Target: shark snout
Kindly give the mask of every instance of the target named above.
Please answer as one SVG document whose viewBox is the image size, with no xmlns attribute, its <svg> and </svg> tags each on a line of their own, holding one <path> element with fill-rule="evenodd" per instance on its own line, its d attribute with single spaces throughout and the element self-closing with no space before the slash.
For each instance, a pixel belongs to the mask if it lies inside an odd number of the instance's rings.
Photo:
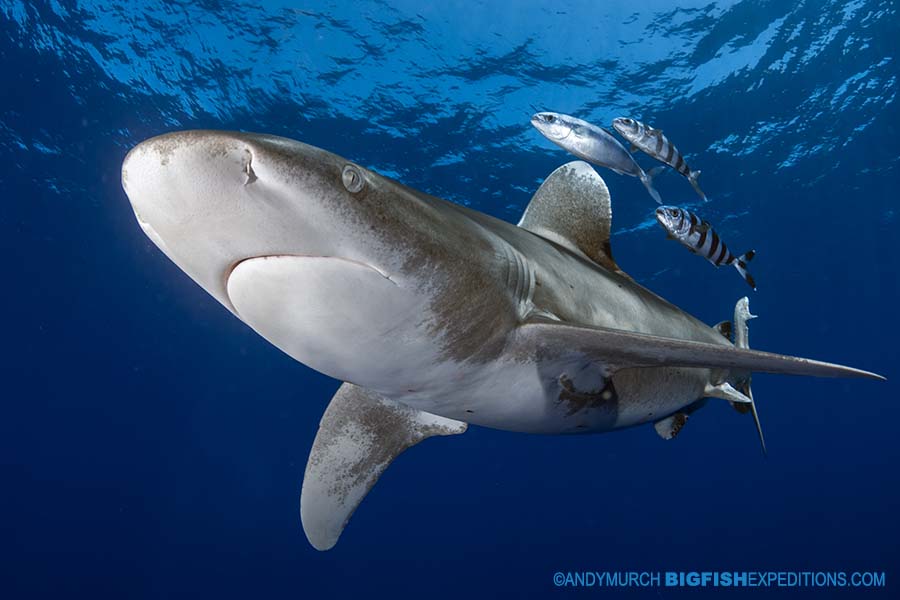
<svg viewBox="0 0 900 600">
<path fill-rule="evenodd" d="M 141 143 L 128 153 L 122 165 L 122 184 L 141 229 L 169 258 L 230 310 L 234 310 L 225 288 L 228 275 L 236 264 L 249 257 L 293 251 L 297 235 L 286 232 L 291 213 L 278 205 L 279 191 L 260 182 L 260 170 L 265 168 L 265 150 L 250 137 L 239 133 L 199 131 L 186 131 L 158 136 Z"/>
<path fill-rule="evenodd" d="M 154 137 L 138 145 L 127 154 L 122 167 L 122 184 L 141 229 L 172 261 L 230 310 L 236 312 L 227 291 L 227 281 L 235 267 L 247 259 L 270 256 L 343 256 L 356 259 L 342 237 L 341 213 L 335 211 L 334 190 L 345 191 L 341 168 L 347 163 L 334 155 L 308 145 L 268 135 L 212 131 L 185 131 Z"/>
<path fill-rule="evenodd" d="M 256 177 L 252 166 L 253 153 L 251 148 L 240 140 L 219 134 L 196 132 L 180 132 L 156 137 L 141 143 L 130 151 L 123 162 L 121 175 L 123 187 L 130 201 L 138 221 L 162 232 L 176 224 L 203 218 L 208 219 L 229 210 L 228 203 L 233 200 L 240 187 Z"/>
</svg>

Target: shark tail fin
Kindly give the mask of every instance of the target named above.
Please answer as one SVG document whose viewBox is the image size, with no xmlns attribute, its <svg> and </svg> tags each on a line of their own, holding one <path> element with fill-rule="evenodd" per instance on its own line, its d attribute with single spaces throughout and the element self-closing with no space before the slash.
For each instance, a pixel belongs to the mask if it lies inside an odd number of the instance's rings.
<svg viewBox="0 0 900 600">
<path fill-rule="evenodd" d="M 640 176 L 641 181 L 651 196 L 658 204 L 662 204 L 661 198 L 658 192 L 653 185 L 653 179 L 666 168 L 663 166 L 657 166 L 646 172 L 642 172 Z"/>
<path fill-rule="evenodd" d="M 750 250 L 734 260 L 733 264 L 738 272 L 755 292 L 757 288 L 754 277 L 747 271 L 747 263 L 751 261 L 755 255 L 755 250 Z"/>
<path fill-rule="evenodd" d="M 742 393 L 750 399 L 750 407 L 764 456 L 767 455 L 767 450 L 758 410 L 754 400 L 751 388 L 751 380 L 748 376 L 748 378 L 741 388 Z"/>
<path fill-rule="evenodd" d="M 701 170 L 692 170 L 688 176 L 688 180 L 691 184 L 695 191 L 705 203 L 709 200 L 700 187 L 698 180 L 701 174 Z"/>
</svg>

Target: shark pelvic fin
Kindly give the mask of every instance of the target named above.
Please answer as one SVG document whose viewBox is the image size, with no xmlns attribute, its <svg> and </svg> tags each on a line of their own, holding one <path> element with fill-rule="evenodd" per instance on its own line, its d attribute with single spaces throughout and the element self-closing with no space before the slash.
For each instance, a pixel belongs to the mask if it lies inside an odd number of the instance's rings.
<svg viewBox="0 0 900 600">
<path fill-rule="evenodd" d="M 590 359 L 606 365 L 609 371 L 633 367 L 683 367 L 716 368 L 747 372 L 764 372 L 823 377 L 844 377 L 885 379 L 879 375 L 850 367 L 803 358 L 734 347 L 729 345 L 664 337 L 624 330 L 569 324 L 534 315 L 521 325 L 517 332 L 517 342 L 523 350 L 532 345 L 534 351 L 558 355 L 570 352 L 581 352 Z"/>
<path fill-rule="evenodd" d="M 693 413 L 705 406 L 707 399 L 702 398 L 684 407 L 677 412 L 664 418 L 654 422 L 654 428 L 658 435 L 667 441 L 676 437 Z"/>
<path fill-rule="evenodd" d="M 334 546 L 354 511 L 392 461 L 406 449 L 429 437 L 459 434 L 466 431 L 468 424 L 417 410 L 387 399 L 376 393 L 345 382 L 338 390 L 322 417 L 306 468 L 300 500 L 301 518 L 304 530 L 311 544 L 318 550 L 328 550 Z"/>
<path fill-rule="evenodd" d="M 550 240 L 611 270 L 624 274 L 613 259 L 610 245 L 611 217 L 610 193 L 604 181 L 590 165 L 582 161 L 573 161 L 558 168 L 549 175 L 532 198 L 518 225 L 522 228 Z"/>
<path fill-rule="evenodd" d="M 716 384 L 707 384 L 704 393 L 704 397 L 719 398 L 724 399 L 736 404 L 752 404 L 752 399 L 740 392 L 727 382 Z"/>
<path fill-rule="evenodd" d="M 686 423 L 690 415 L 683 412 L 677 412 L 669 416 L 654 423 L 654 428 L 657 433 L 662 439 L 667 440 L 674 439 Z"/>
</svg>

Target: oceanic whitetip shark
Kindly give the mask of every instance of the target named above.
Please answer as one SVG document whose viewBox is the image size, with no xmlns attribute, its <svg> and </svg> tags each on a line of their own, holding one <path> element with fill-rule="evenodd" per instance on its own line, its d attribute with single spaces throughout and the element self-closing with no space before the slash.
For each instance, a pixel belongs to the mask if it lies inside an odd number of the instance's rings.
<svg viewBox="0 0 900 600">
<path fill-rule="evenodd" d="M 463 433 L 469 424 L 521 432 L 592 434 L 652 422 L 662 437 L 671 438 L 707 397 L 722 398 L 756 413 L 748 383 L 752 372 L 879 378 L 876 374 L 839 365 L 747 349 L 747 301 L 737 303 L 733 344 L 727 323 L 711 328 L 636 283 L 617 266 L 610 251 L 611 205 L 606 184 L 587 162 L 571 162 L 554 171 L 538 189 L 517 226 L 420 192 L 324 150 L 276 136 L 216 131 L 188 131 L 159 136 L 137 145 L 123 162 L 122 182 L 142 230 L 170 259 L 242 321 L 294 359 L 343 382 L 324 414 L 307 463 L 300 501 L 301 520 L 310 543 L 320 551 L 333 547 L 354 510 L 397 454 L 428 437 Z"/>
</svg>

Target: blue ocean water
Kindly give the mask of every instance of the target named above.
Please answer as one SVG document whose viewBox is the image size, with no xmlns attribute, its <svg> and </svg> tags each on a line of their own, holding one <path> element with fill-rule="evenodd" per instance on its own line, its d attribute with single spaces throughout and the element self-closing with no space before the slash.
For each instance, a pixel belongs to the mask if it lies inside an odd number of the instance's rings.
<svg viewBox="0 0 900 600">
<path fill-rule="evenodd" d="M 1 0 L 0 5 L 0 138 L 3 209 L 0 213 L 0 253 L 4 257 L 2 366 L 4 386 L 0 424 L 0 597 L 335 597 L 518 598 L 617 592 L 555 588 L 556 571 L 877 571 L 886 573 L 887 590 L 781 590 L 782 595 L 896 596 L 899 569 L 898 324 L 898 7 L 889 1 L 489 2 L 126 2 Z M 213 128 L 273 133 L 319 146 L 422 190 L 515 222 L 544 176 L 571 157 L 541 137 L 528 122 L 535 110 L 563 111 L 602 125 L 623 114 L 660 126 L 704 175 L 700 181 L 713 202 L 700 207 L 734 251 L 755 248 L 751 341 L 755 347 L 846 363 L 885 374 L 887 383 L 757 375 L 753 385 L 770 451 L 762 457 L 751 419 L 713 401 L 672 441 L 661 441 L 649 426 L 604 435 L 560 437 L 517 434 L 472 427 L 465 435 L 427 441 L 397 459 L 365 500 L 333 550 L 319 554 L 301 532 L 298 503 L 302 472 L 322 413 L 339 383 L 292 361 L 236 319 L 164 257 L 140 231 L 120 184 L 119 170 L 126 151 L 145 138 L 178 129 Z M 637 180 L 604 172 L 614 205 L 614 251 L 620 265 L 642 284 L 710 324 L 729 318 L 735 301 L 750 290 L 730 268 L 717 270 L 665 239 L 652 217 L 655 206 Z M 698 207 L 689 184 L 670 173 L 657 182 L 666 202 Z M 623 595 L 670 597 L 718 590 L 627 589 Z"/>
</svg>

